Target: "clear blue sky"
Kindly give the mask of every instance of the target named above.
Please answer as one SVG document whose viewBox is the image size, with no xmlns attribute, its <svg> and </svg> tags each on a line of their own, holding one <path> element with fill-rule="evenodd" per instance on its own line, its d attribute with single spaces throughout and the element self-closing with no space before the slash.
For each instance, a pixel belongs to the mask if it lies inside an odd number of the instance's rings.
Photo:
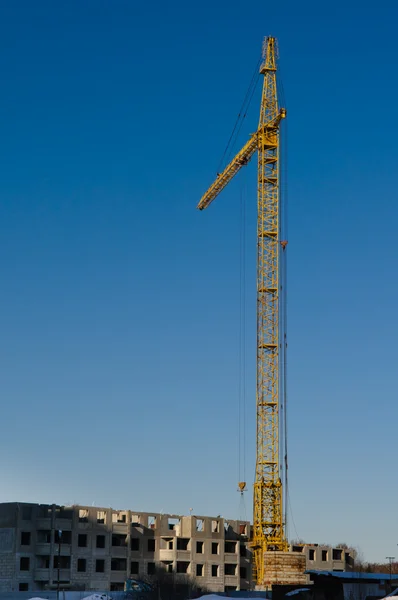
<svg viewBox="0 0 398 600">
<path fill-rule="evenodd" d="M 370 561 L 398 553 L 396 456 L 397 452 L 397 204 L 397 2 L 382 0 L 378 3 L 301 1 L 232 3 L 224 1 L 172 2 L 18 0 L 0 4 L 0 172 L 0 390 L 2 403 L 0 447 L 0 501 L 74 502 L 163 512 L 217 514 L 236 519 L 240 513 L 237 480 L 237 438 L 239 275 L 239 199 L 245 178 L 248 192 L 247 263 L 247 479 L 251 486 L 254 468 L 255 296 L 255 170 L 253 165 L 203 214 L 195 210 L 196 203 L 212 179 L 267 33 L 278 37 L 288 113 L 289 169 L 289 426 L 291 501 L 290 535 L 310 541 L 357 544 Z M 242 141 L 257 125 L 258 94 L 243 133 Z M 251 514 L 251 492 L 246 495 L 247 514 Z"/>
</svg>

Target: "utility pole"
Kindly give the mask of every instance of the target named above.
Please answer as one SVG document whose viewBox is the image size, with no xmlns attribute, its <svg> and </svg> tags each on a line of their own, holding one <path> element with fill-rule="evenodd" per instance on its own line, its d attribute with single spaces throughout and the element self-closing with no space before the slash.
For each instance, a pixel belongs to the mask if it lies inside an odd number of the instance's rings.
<svg viewBox="0 0 398 600">
<path fill-rule="evenodd" d="M 61 550 L 61 544 L 62 534 L 62 530 L 58 530 L 58 568 L 57 587 L 57 600 L 59 600 L 60 588 L 60 570 Z"/>
<path fill-rule="evenodd" d="M 391 592 L 392 582 L 392 562 L 395 558 L 396 557 L 388 556 L 386 558 L 389 562 L 389 566 L 390 584 L 390 590 Z"/>
</svg>

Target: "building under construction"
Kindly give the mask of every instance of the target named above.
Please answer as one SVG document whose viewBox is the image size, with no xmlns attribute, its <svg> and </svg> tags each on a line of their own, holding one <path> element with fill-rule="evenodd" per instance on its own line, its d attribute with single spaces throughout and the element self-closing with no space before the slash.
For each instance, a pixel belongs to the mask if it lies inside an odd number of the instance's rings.
<svg viewBox="0 0 398 600">
<path fill-rule="evenodd" d="M 213 592 L 227 592 L 254 588 L 252 577 L 252 554 L 249 542 L 251 531 L 250 523 L 217 517 L 168 515 L 98 507 L 45 505 L 24 503 L 0 503 L 0 592 L 55 590 L 114 591 L 122 590 L 129 577 L 150 580 L 160 568 L 165 574 L 188 577 L 202 587 Z M 323 546 L 299 545 L 290 549 L 301 558 L 302 580 L 307 583 L 306 568 L 323 571 L 330 570 L 338 572 L 353 569 L 353 559 L 347 550 Z M 276 583 L 286 583 L 287 571 L 280 571 L 277 565 L 269 562 Z"/>
</svg>

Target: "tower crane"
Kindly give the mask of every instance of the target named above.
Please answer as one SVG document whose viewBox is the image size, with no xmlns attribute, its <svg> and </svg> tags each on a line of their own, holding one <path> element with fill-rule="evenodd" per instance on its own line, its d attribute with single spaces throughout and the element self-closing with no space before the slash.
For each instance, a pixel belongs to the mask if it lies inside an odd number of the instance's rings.
<svg viewBox="0 0 398 600">
<path fill-rule="evenodd" d="M 281 383 L 283 375 L 284 362 L 281 357 L 281 348 L 285 342 L 281 337 L 280 315 L 281 311 L 281 279 L 280 275 L 281 255 L 285 250 L 287 242 L 281 239 L 280 176 L 280 123 L 286 116 L 286 109 L 279 107 L 277 85 L 277 43 L 275 37 L 266 37 L 264 44 L 264 59 L 259 72 L 264 76 L 258 129 L 216 179 L 200 200 L 197 209 L 206 209 L 243 166 L 247 164 L 257 151 L 258 157 L 257 188 L 257 367 L 256 408 L 256 465 L 253 495 L 253 530 L 252 539 L 254 578 L 259 586 L 264 583 L 264 552 L 269 551 L 288 551 L 283 514 L 283 496 L 280 460 L 280 435 Z M 245 489 L 245 482 L 239 482 L 240 490 Z"/>
</svg>

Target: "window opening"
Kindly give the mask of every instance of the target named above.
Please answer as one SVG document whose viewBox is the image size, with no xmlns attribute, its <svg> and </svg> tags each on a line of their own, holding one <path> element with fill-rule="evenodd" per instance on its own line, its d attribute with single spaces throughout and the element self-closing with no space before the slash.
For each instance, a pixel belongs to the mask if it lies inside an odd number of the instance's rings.
<svg viewBox="0 0 398 600">
<path fill-rule="evenodd" d="M 82 523 L 86 523 L 88 522 L 89 512 L 87 509 L 79 509 L 79 522 Z"/>
<path fill-rule="evenodd" d="M 29 546 L 31 541 L 31 532 L 26 532 L 22 531 L 21 534 L 21 545 Z"/>
<path fill-rule="evenodd" d="M 80 572 L 86 572 L 86 559 L 82 558 L 78 558 L 77 563 L 77 571 Z"/>
<path fill-rule="evenodd" d="M 103 559 L 96 559 L 96 572 L 99 573 L 104 573 L 105 569 L 105 560 Z"/>
</svg>

